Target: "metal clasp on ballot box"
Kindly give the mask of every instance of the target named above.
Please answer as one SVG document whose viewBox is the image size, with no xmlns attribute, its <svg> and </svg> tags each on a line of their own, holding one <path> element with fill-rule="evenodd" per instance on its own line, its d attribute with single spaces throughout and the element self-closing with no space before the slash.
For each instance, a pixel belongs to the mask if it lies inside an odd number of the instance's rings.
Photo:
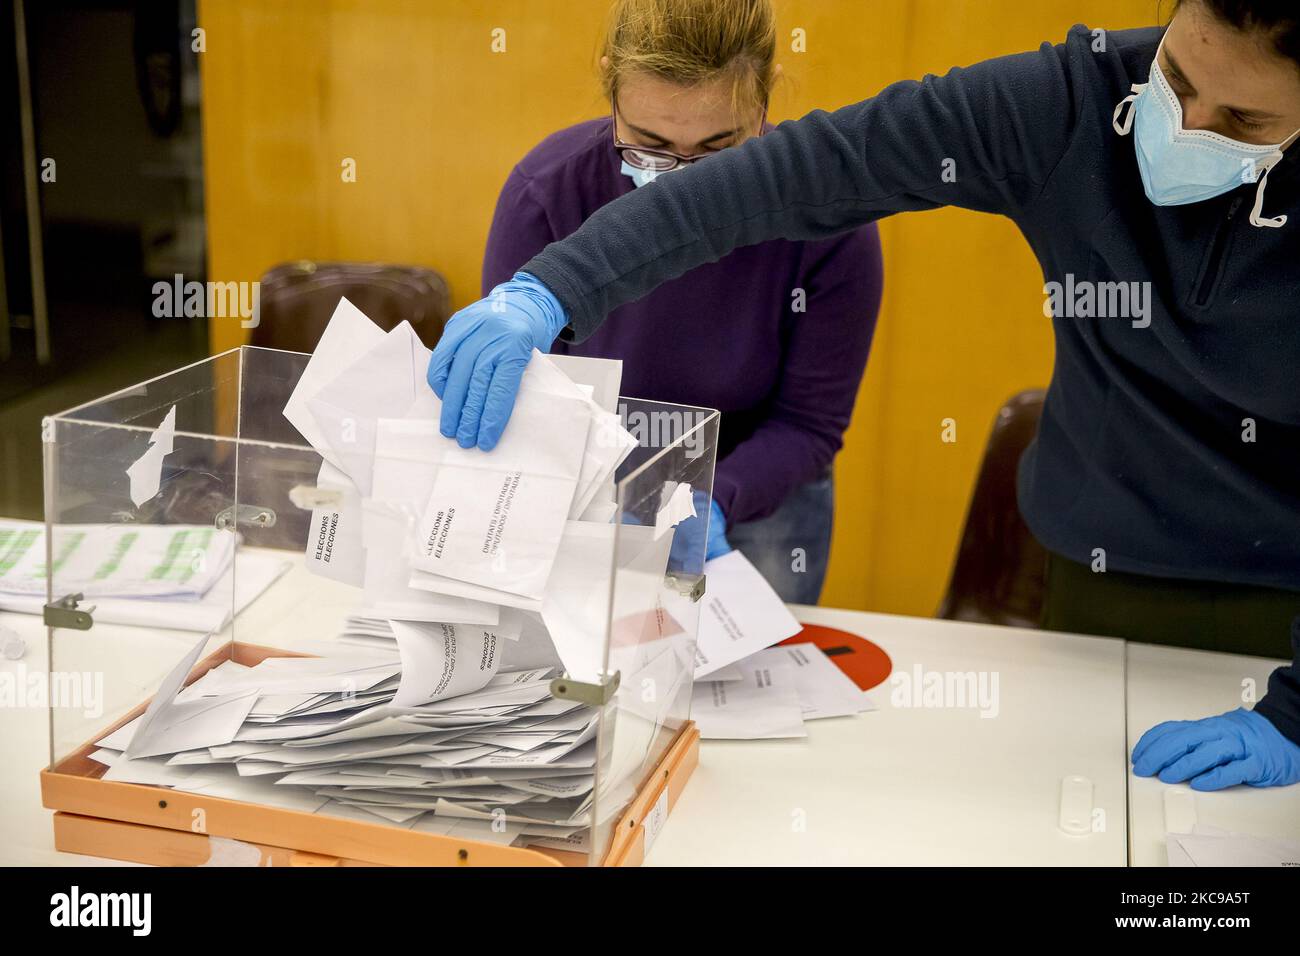
<svg viewBox="0 0 1300 956">
<path fill-rule="evenodd" d="M 45 604 L 43 610 L 44 623 L 49 627 L 83 630 L 90 630 L 94 624 L 91 612 L 95 610 L 95 606 L 83 609 L 78 606 L 84 598 L 84 593 L 75 593 Z"/>
<path fill-rule="evenodd" d="M 603 706 L 612 700 L 620 684 L 620 672 L 615 671 L 612 675 L 603 675 L 599 683 L 575 681 L 567 676 L 553 679 L 549 685 L 553 698 L 574 701 L 596 707 Z M 699 602 L 706 590 L 706 574 L 669 573 L 664 580 L 666 584 L 693 602 Z"/>
<path fill-rule="evenodd" d="M 619 687 L 621 678 L 620 672 L 616 671 L 611 675 L 603 675 L 599 683 L 593 683 L 576 681 L 566 676 L 553 679 L 549 685 L 552 698 L 574 701 L 594 707 L 602 707 L 612 700 Z"/>
<path fill-rule="evenodd" d="M 271 508 L 251 505 L 238 505 L 227 508 L 218 513 L 214 520 L 215 527 L 220 530 L 227 530 L 234 529 L 239 525 L 255 525 L 265 528 L 274 527 L 277 520 L 276 513 Z"/>
<path fill-rule="evenodd" d="M 666 583 L 693 602 L 698 602 L 703 596 L 706 591 L 706 574 L 691 574 L 683 572 L 669 572 L 666 576 Z"/>
</svg>

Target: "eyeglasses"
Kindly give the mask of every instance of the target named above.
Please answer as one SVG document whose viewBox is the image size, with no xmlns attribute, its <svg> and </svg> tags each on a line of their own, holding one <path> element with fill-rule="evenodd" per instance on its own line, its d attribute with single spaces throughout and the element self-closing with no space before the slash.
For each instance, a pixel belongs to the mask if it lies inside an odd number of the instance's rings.
<svg viewBox="0 0 1300 956">
<path fill-rule="evenodd" d="M 656 173 L 668 172 L 693 163 L 706 157 L 710 153 L 704 153 L 686 156 L 667 150 L 625 143 L 617 137 L 617 106 L 615 102 L 612 106 L 613 116 L 613 144 L 621 159 L 634 169 Z M 760 119 L 758 135 L 762 136 L 766 120 L 766 105 Z"/>
</svg>

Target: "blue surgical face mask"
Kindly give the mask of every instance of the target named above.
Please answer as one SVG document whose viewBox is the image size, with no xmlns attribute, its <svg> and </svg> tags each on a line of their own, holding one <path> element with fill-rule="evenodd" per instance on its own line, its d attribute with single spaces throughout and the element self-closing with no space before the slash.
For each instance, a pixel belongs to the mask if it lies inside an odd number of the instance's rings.
<svg viewBox="0 0 1300 956">
<path fill-rule="evenodd" d="M 1113 127 L 1122 136 L 1135 126 L 1135 151 L 1146 194 L 1152 203 L 1161 206 L 1190 204 L 1213 198 L 1246 183 L 1259 182 L 1250 222 L 1257 227 L 1282 227 L 1287 221 L 1285 214 L 1269 220 L 1261 215 L 1268 173 L 1283 156 L 1283 149 L 1296 133 L 1277 145 L 1246 144 L 1209 131 L 1184 129 L 1181 103 L 1160 69 L 1158 52 L 1151 66 L 1149 83 L 1132 85 L 1133 93 L 1122 100 L 1115 109 Z M 1132 107 L 1121 122 L 1120 115 L 1130 103 Z"/>
<path fill-rule="evenodd" d="M 629 177 L 637 188 L 655 180 L 658 176 L 665 175 L 683 167 L 679 166 L 669 170 L 661 171 L 643 170 L 634 168 L 623 160 L 620 167 L 620 172 Z"/>
</svg>

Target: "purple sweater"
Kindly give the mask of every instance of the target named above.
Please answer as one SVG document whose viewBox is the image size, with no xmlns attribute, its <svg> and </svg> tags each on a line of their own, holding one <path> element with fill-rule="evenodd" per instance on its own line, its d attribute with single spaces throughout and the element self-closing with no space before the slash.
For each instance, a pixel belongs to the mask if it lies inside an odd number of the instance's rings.
<svg viewBox="0 0 1300 956">
<path fill-rule="evenodd" d="M 881 296 L 882 266 L 877 227 L 870 223 L 846 234 L 820 241 L 773 240 L 742 248 L 666 283 L 644 297 L 613 310 L 604 324 L 581 344 L 556 341 L 554 351 L 624 360 L 622 393 L 640 398 L 715 408 L 723 413 L 713 494 L 731 524 L 770 515 L 793 489 L 822 475 L 840 449 L 866 363 Z M 508 278 L 549 243 L 572 234 L 595 210 L 636 188 L 620 171 L 620 159 L 613 148 L 610 117 L 580 123 L 547 137 L 512 170 L 499 197 L 485 253 L 482 280 L 483 295 Z M 796 311 L 798 289 L 803 290 L 803 311 Z"/>
</svg>

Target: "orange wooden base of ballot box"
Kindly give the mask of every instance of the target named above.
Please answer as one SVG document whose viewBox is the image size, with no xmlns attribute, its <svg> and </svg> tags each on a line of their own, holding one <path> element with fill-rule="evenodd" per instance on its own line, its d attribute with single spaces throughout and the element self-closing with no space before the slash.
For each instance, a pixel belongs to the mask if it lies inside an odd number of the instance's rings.
<svg viewBox="0 0 1300 956">
<path fill-rule="evenodd" d="M 187 866 L 215 863 L 233 855 L 249 866 L 539 866 L 586 865 L 586 853 L 499 845 L 296 811 L 152 786 L 101 780 L 107 766 L 89 758 L 96 748 L 93 740 L 41 773 L 42 803 L 54 811 L 55 848 L 64 852 L 166 866 Z M 646 818 L 662 810 L 664 794 L 670 812 L 698 762 L 700 736 L 693 722 L 687 721 L 616 823 L 602 866 L 638 866 L 645 856 Z M 236 643 L 209 656 L 196 666 L 187 683 L 229 658 L 250 667 L 271 656 L 296 656 L 272 648 Z M 143 713 L 148 700 L 95 738 L 99 739 Z"/>
</svg>

